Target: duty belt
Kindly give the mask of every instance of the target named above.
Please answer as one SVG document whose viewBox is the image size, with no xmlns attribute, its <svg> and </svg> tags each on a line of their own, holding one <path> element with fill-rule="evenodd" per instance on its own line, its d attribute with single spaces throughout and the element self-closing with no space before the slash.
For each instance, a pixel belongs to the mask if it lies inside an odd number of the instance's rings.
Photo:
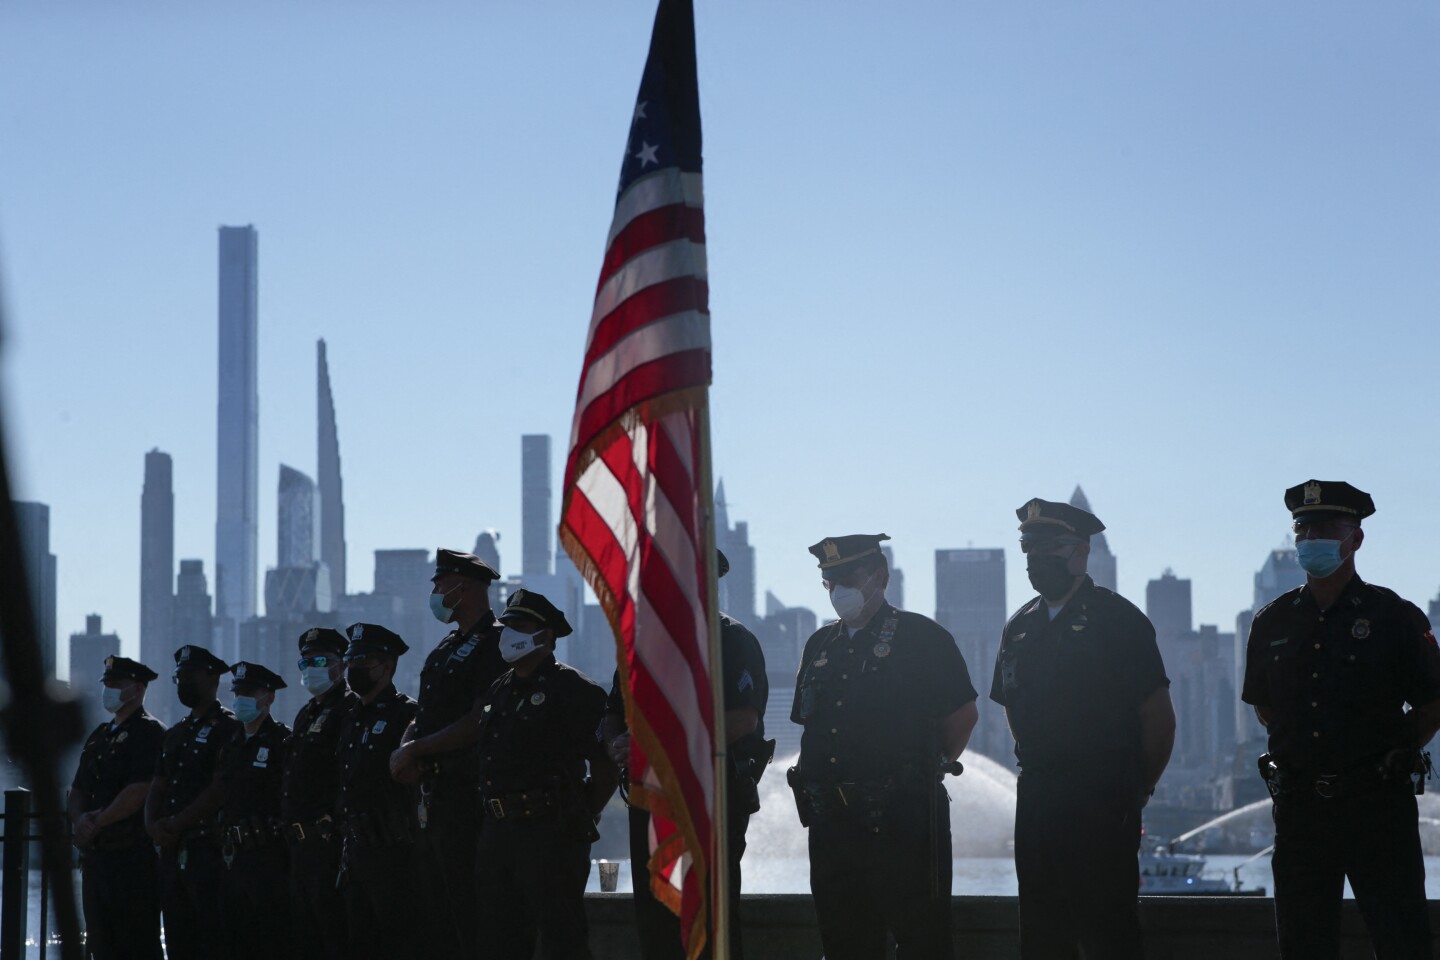
<svg viewBox="0 0 1440 960">
<path fill-rule="evenodd" d="M 532 819 L 541 817 L 558 816 L 562 811 L 560 791 L 554 788 L 536 788 L 495 796 L 485 796 L 484 801 L 484 810 L 486 815 L 496 820 L 511 819 Z"/>
<path fill-rule="evenodd" d="M 300 843 L 316 840 L 329 840 L 339 832 L 329 813 L 317 819 L 302 821 L 293 821 L 286 824 L 282 828 L 284 836 L 292 843 Z"/>
<path fill-rule="evenodd" d="M 284 829 L 281 824 L 275 821 L 257 818 L 227 826 L 223 834 L 223 841 L 225 845 L 238 850 L 259 848 L 271 844 L 280 838 Z"/>
<path fill-rule="evenodd" d="M 1363 764 L 1342 772 L 1318 774 L 1285 769 L 1276 764 L 1268 753 L 1258 760 L 1260 772 L 1273 799 L 1288 798 L 1314 798 L 1329 800 L 1360 795 L 1380 793 L 1388 789 L 1411 790 L 1411 784 L 1406 780 L 1389 775 L 1381 764 Z"/>
</svg>

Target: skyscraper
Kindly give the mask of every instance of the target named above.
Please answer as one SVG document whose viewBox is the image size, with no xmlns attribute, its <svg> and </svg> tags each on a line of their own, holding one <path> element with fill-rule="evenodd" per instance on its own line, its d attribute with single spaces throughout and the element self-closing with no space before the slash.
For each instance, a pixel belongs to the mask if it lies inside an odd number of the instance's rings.
<svg viewBox="0 0 1440 960">
<path fill-rule="evenodd" d="M 1146 614 L 1155 629 L 1162 656 L 1167 653 L 1167 644 L 1172 644 L 1190 632 L 1192 628 L 1192 593 L 1190 580 L 1177 578 L 1172 569 L 1166 569 L 1160 579 L 1148 581 L 1146 589 Z"/>
<path fill-rule="evenodd" d="M 282 568 L 310 567 L 315 561 L 315 534 L 318 517 L 315 484 L 307 475 L 282 463 L 279 474 L 277 508 L 278 527 L 277 536 L 277 565 Z"/>
<path fill-rule="evenodd" d="M 748 624 L 754 620 L 756 613 L 756 581 L 754 548 L 748 543 L 748 522 L 738 521 L 731 525 L 723 480 L 718 483 L 715 495 L 715 533 L 717 546 L 725 555 L 730 568 L 728 574 L 718 582 L 718 598 L 721 611 L 734 618 Z"/>
<path fill-rule="evenodd" d="M 181 559 L 179 563 L 173 606 L 171 637 L 172 649 L 162 652 L 155 662 L 145 664 L 165 678 L 173 665 L 173 651 L 186 644 L 197 644 L 221 655 L 215 648 L 211 598 L 202 559 Z M 178 701 L 173 684 L 167 683 L 154 685 L 147 696 L 147 709 L 168 724 L 175 723 L 185 712 Z"/>
<path fill-rule="evenodd" d="M 34 616 L 42 651 L 45 677 L 56 677 L 57 656 L 56 591 L 57 559 L 50 551 L 50 507 L 43 503 L 15 501 L 14 505 L 23 562 L 28 577 Z"/>
<path fill-rule="evenodd" d="M 996 661 L 1002 634 L 1007 618 L 1004 551 L 1000 549 L 944 549 L 936 551 L 936 620 L 952 634 L 979 689 L 983 689 Z M 973 749 L 1001 763 L 1013 764 L 1013 741 L 1002 713 L 983 710 L 971 742 Z"/>
<path fill-rule="evenodd" d="M 108 656 L 120 656 L 120 638 L 115 634 L 103 633 L 101 617 L 95 613 L 87 616 L 85 633 L 71 633 L 69 640 L 69 688 L 80 703 L 85 721 L 95 724 L 103 714 L 100 702 L 100 681 L 104 671 L 104 661 Z M 142 658 L 141 662 L 158 671 L 158 665 Z"/>
<path fill-rule="evenodd" d="M 174 521 L 173 466 L 171 456 L 156 449 L 146 453 L 141 509 L 140 620 L 140 661 L 153 667 L 172 652 L 177 645 L 171 642 L 174 581 Z"/>
<path fill-rule="evenodd" d="M 343 596 L 347 591 L 345 525 L 341 465 L 335 407 L 330 382 L 325 340 L 317 340 L 317 383 L 318 387 L 317 416 L 317 470 L 320 522 L 319 559 L 328 567 L 332 591 L 336 598 Z"/>
<path fill-rule="evenodd" d="M 198 559 L 182 559 L 179 564 L 173 608 L 173 618 L 171 635 L 174 649 L 187 644 L 197 644 L 208 648 L 212 646 L 212 606 L 203 561 Z M 147 664 L 160 673 L 165 660 L 173 654 L 173 650 L 164 651 L 159 665 Z"/>
<path fill-rule="evenodd" d="M 255 615 L 257 594 L 258 506 L 258 417 L 257 353 L 258 345 L 258 235 L 253 226 L 219 228 L 219 278 L 218 311 L 219 323 L 217 433 L 217 498 L 215 580 L 216 617 L 223 626 L 223 649 L 216 654 L 228 659 L 238 659 L 238 624 Z"/>
<path fill-rule="evenodd" d="M 522 577 L 547 576 L 552 572 L 551 541 L 554 534 L 551 525 L 551 439 L 549 435 L 522 435 Z"/>
<path fill-rule="evenodd" d="M 1090 539 L 1091 550 L 1087 570 L 1096 584 L 1112 591 L 1117 591 L 1117 565 L 1115 556 L 1111 552 L 1103 532 L 1093 535 Z M 1083 490 L 1078 484 L 1069 502 L 1073 506 L 1094 513 Z"/>
</svg>

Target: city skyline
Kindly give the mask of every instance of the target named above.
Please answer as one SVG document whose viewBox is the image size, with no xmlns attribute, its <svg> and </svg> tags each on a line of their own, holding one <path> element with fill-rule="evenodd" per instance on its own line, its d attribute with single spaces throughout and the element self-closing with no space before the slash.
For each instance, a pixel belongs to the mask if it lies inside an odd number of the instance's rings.
<svg viewBox="0 0 1440 960">
<path fill-rule="evenodd" d="M 897 11 L 856 4 L 831 17 L 741 2 L 698 10 L 714 350 L 713 459 L 756 553 L 756 588 L 823 613 L 825 598 L 805 546 L 836 532 L 889 532 L 912 610 L 933 611 L 933 550 L 1003 547 L 1011 603 L 1026 589 L 1012 510 L 1033 495 L 1063 501 L 1079 482 L 1105 524 L 1123 595 L 1135 599 L 1166 566 L 1192 582 L 1196 619 L 1225 631 L 1250 601 L 1256 567 L 1287 538 L 1282 489 L 1307 478 L 1346 479 L 1376 496 L 1360 573 L 1425 606 L 1440 580 L 1423 548 L 1440 523 L 1412 502 L 1439 465 L 1428 382 L 1440 326 L 1434 323 L 1440 120 L 1424 98 L 1440 81 L 1431 43 L 1440 12 L 1411 2 L 1368 13 L 1292 1 L 1207 9 L 1103 3 L 1044 11 L 919 3 Z M 97 611 L 128 646 L 137 643 L 140 454 L 157 447 L 175 458 L 175 557 L 201 558 L 215 590 L 216 225 L 254 223 L 266 236 L 258 363 L 261 469 L 287 462 L 315 477 L 314 341 L 326 336 L 344 449 L 350 580 L 369 583 L 375 549 L 465 543 L 492 526 L 512 553 L 521 522 L 513 437 L 536 432 L 555 437 L 551 487 L 557 499 L 587 316 L 613 201 L 615 149 L 631 108 L 653 2 L 571 10 L 561 27 L 523 7 L 443 3 L 422 11 L 367 5 L 336 35 L 333 10 L 263 4 L 220 10 L 6 7 L 0 59 L 8 109 L 0 116 L 6 408 L 17 497 L 50 504 L 62 637 Z M 275 485 L 259 485 L 259 557 L 275 556 Z M 524 98 L 509 97 L 504 79 L 537 76 Z M 250 61 L 248 71 L 216 72 L 214 63 Z"/>
</svg>

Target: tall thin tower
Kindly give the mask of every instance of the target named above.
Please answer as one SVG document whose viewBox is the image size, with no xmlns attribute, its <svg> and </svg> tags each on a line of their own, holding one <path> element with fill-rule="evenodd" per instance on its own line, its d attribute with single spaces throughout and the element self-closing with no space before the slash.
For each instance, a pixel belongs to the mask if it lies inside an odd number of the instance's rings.
<svg viewBox="0 0 1440 960">
<path fill-rule="evenodd" d="M 1096 584 L 1112 591 L 1117 591 L 1117 564 L 1115 556 L 1110 550 L 1104 533 L 1097 533 L 1090 538 L 1091 551 L 1087 570 Z M 1077 485 L 1069 502 L 1072 506 L 1093 513 L 1083 489 Z"/>
<path fill-rule="evenodd" d="M 219 315 L 217 458 L 216 581 L 216 612 L 224 631 L 222 656 L 238 655 L 238 626 L 256 613 L 258 530 L 258 394 L 257 371 L 258 329 L 258 234 L 253 226 L 219 228 Z"/>
<path fill-rule="evenodd" d="M 170 455 L 156 449 L 146 453 L 141 508 L 140 622 L 140 660 L 146 664 L 164 664 L 178 645 L 172 642 L 173 588 L 175 573 L 174 530 L 173 464 Z"/>
<path fill-rule="evenodd" d="M 551 573 L 551 542 L 552 538 L 550 468 L 551 439 L 549 435 L 522 435 L 522 576 L 547 575 Z"/>
<path fill-rule="evenodd" d="M 317 470 L 320 511 L 320 536 L 319 559 L 328 566 L 332 592 L 337 599 L 346 594 L 346 553 L 344 509 L 341 467 L 335 409 L 329 374 L 325 340 L 317 341 L 317 374 L 318 394 L 317 417 Z"/>
</svg>

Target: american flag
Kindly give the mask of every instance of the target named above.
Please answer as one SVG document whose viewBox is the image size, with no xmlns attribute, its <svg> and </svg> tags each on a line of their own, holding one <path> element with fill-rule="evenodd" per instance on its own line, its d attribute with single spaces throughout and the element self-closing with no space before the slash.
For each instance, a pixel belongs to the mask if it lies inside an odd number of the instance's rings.
<svg viewBox="0 0 1440 960">
<path fill-rule="evenodd" d="M 598 596 L 615 634 L 631 734 L 630 801 L 651 811 L 649 880 L 656 896 L 678 914 L 688 956 L 696 957 L 707 940 L 711 904 L 716 786 L 713 764 L 716 725 L 711 684 L 709 501 L 706 409 L 711 363 L 701 169 L 701 137 L 692 0 L 660 0 L 623 161 L 615 209 L 597 287 L 572 428 L 560 533 L 567 550 Z"/>
</svg>

